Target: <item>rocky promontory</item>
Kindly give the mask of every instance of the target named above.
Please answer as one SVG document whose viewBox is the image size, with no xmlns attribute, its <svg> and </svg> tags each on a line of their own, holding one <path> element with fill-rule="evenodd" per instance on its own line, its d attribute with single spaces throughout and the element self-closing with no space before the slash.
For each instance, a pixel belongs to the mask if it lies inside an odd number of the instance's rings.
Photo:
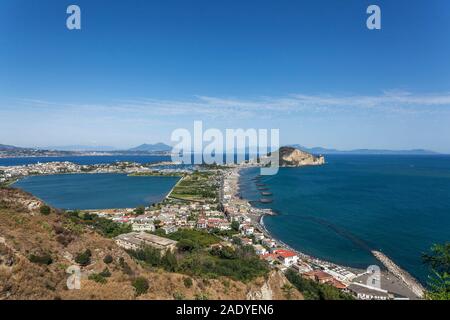
<svg viewBox="0 0 450 320">
<path fill-rule="evenodd" d="M 296 167 L 310 165 L 321 165 L 325 164 L 325 158 L 322 156 L 316 156 L 311 154 L 292 147 L 288 147 L 284 146 L 286 147 L 282 147 L 277 151 L 279 155 L 279 163 L 280 167 Z"/>
</svg>

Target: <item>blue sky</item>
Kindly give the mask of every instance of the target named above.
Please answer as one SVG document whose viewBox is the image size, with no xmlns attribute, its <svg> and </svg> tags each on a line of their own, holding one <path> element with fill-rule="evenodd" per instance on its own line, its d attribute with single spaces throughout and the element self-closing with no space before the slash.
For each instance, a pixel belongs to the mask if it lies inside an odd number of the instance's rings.
<svg viewBox="0 0 450 320">
<path fill-rule="evenodd" d="M 203 120 L 205 128 L 279 128 L 282 142 L 344 149 L 361 148 L 382 148 L 399 149 L 424 148 L 450 153 L 450 2 L 443 0 L 397 1 L 365 0 L 254 1 L 166 0 L 157 1 L 43 0 L 37 1 L 5 0 L 0 5 L 0 143 L 24 146 L 81 145 L 105 145 L 124 147 L 160 141 L 170 142 L 170 133 L 177 128 L 192 128 L 194 120 Z M 66 27 L 66 7 L 71 4 L 80 5 L 82 12 L 82 31 L 69 31 Z M 371 31 L 366 28 L 366 8 L 371 4 L 379 4 L 382 14 L 382 29 Z"/>
</svg>

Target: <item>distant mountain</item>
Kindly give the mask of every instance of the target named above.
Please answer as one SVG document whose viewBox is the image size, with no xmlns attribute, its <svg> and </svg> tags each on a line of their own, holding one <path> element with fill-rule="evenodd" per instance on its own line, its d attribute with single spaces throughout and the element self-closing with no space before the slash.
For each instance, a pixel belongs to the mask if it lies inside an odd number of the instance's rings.
<svg viewBox="0 0 450 320">
<path fill-rule="evenodd" d="M 96 151 L 111 151 L 118 150 L 114 147 L 110 146 L 96 146 L 76 145 L 69 145 L 67 146 L 54 146 L 39 148 L 42 149 L 48 150 L 63 151 L 91 151 L 89 152 Z"/>
<path fill-rule="evenodd" d="M 0 144 L 0 151 L 13 151 L 26 150 L 30 148 L 15 147 L 17 146 L 6 145 Z"/>
<path fill-rule="evenodd" d="M 132 151 L 135 152 L 139 151 L 140 152 L 167 152 L 172 150 L 172 147 L 163 143 L 158 143 L 154 144 L 143 144 L 138 146 L 134 148 L 128 149 L 128 151 Z"/>
<path fill-rule="evenodd" d="M 439 153 L 432 151 L 423 149 L 401 150 L 372 149 L 358 149 L 345 151 L 334 149 L 330 149 L 319 147 L 308 148 L 297 144 L 291 145 L 291 146 L 310 153 L 315 154 L 348 154 L 371 155 L 434 155 Z"/>
</svg>

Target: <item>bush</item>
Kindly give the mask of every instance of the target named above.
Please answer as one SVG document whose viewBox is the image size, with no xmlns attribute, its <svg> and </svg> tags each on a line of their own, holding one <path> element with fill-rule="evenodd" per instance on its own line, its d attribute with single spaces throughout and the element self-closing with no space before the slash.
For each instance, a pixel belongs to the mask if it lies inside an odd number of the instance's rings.
<svg viewBox="0 0 450 320">
<path fill-rule="evenodd" d="M 108 254 L 108 255 L 105 256 L 103 260 L 103 261 L 105 264 L 109 264 L 113 262 L 113 258 L 112 256 Z"/>
<path fill-rule="evenodd" d="M 221 241 L 221 239 L 214 235 L 206 232 L 197 230 L 181 229 L 176 232 L 165 236 L 173 240 L 179 241 L 183 240 L 184 241 L 188 240 L 192 242 L 195 246 L 200 248 L 204 248 Z"/>
<path fill-rule="evenodd" d="M 105 277 L 100 274 L 94 274 L 96 273 L 89 275 L 88 279 L 94 281 L 98 283 L 105 284 L 107 282 L 107 278 L 106 280 Z"/>
<path fill-rule="evenodd" d="M 45 253 L 41 255 L 37 255 L 31 254 L 29 257 L 29 261 L 33 263 L 45 265 L 50 265 L 53 261 L 51 257 L 48 253 Z"/>
<path fill-rule="evenodd" d="M 140 296 L 139 295 L 147 293 L 149 288 L 149 283 L 147 279 L 143 277 L 138 277 L 132 282 L 132 286 L 135 288 L 136 292 L 136 295 Z"/>
<path fill-rule="evenodd" d="M 122 270 L 125 274 L 130 275 L 130 276 L 134 274 L 134 273 L 130 266 L 128 265 L 123 257 L 120 257 L 119 260 L 119 264 L 122 269 Z"/>
<path fill-rule="evenodd" d="M 190 252 L 197 248 L 198 247 L 192 240 L 186 239 L 181 239 L 177 244 L 178 249 L 182 251 L 185 251 Z"/>
<path fill-rule="evenodd" d="M 90 264 L 91 260 L 91 251 L 88 249 L 81 253 L 80 253 L 76 256 L 75 261 L 77 263 L 82 266 L 86 266 Z"/>
<path fill-rule="evenodd" d="M 111 273 L 108 268 L 106 268 L 101 272 L 98 274 L 101 275 L 103 277 L 107 278 L 111 276 Z"/>
<path fill-rule="evenodd" d="M 185 287 L 187 288 L 191 288 L 193 284 L 193 282 L 191 278 L 187 277 L 188 278 L 184 278 L 183 281 Z"/>
<path fill-rule="evenodd" d="M 51 209 L 50 207 L 46 205 L 42 205 L 40 208 L 40 213 L 44 215 L 49 215 L 51 213 Z"/>
<path fill-rule="evenodd" d="M 185 300 L 185 298 L 184 294 L 183 294 L 179 292 L 176 292 L 173 294 L 174 300 Z"/>
<path fill-rule="evenodd" d="M 138 215 L 143 215 L 145 212 L 145 208 L 142 206 L 138 207 L 134 210 L 134 212 L 137 216 Z"/>
</svg>

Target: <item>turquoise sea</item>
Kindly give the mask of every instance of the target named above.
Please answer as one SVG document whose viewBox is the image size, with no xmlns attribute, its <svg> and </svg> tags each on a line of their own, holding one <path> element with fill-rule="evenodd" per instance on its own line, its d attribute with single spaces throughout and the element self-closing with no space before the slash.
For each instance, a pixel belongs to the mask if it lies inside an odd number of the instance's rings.
<svg viewBox="0 0 450 320">
<path fill-rule="evenodd" d="M 370 253 L 371 249 L 381 250 L 399 265 L 421 281 L 426 283 L 428 270 L 422 263 L 421 254 L 429 249 L 432 244 L 450 241 L 450 156 L 418 156 L 328 155 L 324 166 L 295 168 L 281 168 L 276 176 L 263 176 L 258 183 L 264 183 L 272 194 L 273 203 L 261 205 L 255 202 L 256 206 L 271 208 L 280 215 L 264 217 L 264 221 L 268 230 L 277 238 L 299 250 L 317 257 L 345 265 L 364 268 L 371 264 L 380 264 Z M 254 168 L 243 171 L 241 178 L 241 196 L 252 201 L 258 200 L 262 197 L 255 182 L 252 178 L 259 174 L 259 170 Z"/>
<path fill-rule="evenodd" d="M 13 186 L 24 190 L 34 195 L 49 204 L 57 208 L 68 209 L 94 209 L 117 208 L 132 208 L 144 205 L 145 206 L 162 201 L 179 179 L 178 177 L 135 177 L 124 174 L 64 174 L 60 175 L 34 176 L 27 177 L 16 182 Z"/>
</svg>

